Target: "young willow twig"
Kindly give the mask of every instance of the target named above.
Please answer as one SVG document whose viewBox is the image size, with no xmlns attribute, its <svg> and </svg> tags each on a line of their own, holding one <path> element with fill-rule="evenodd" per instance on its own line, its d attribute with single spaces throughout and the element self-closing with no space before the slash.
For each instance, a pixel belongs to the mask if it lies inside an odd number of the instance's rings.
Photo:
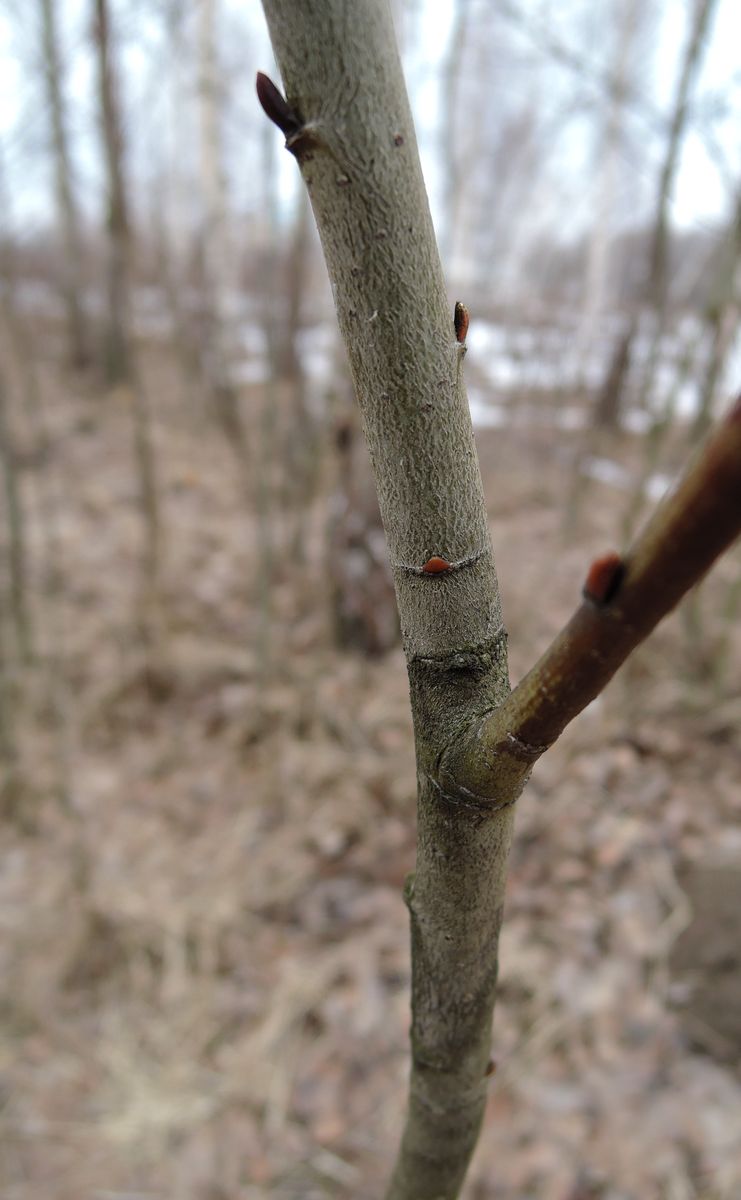
<svg viewBox="0 0 741 1200">
<path fill-rule="evenodd" d="M 579 712 L 602 691 L 622 663 L 741 533 L 741 395 L 720 423 L 624 557 L 610 553 L 592 563 L 584 586 L 582 602 L 548 649 L 505 701 L 456 746 L 445 762 L 444 774 L 459 787 L 496 801 L 504 788 L 512 796 L 518 776 L 524 786 L 533 764 Z"/>
</svg>

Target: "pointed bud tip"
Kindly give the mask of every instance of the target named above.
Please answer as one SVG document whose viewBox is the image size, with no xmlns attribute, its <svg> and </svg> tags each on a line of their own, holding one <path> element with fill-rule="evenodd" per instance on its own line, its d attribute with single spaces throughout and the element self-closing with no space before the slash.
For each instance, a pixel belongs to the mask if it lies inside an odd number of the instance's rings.
<svg viewBox="0 0 741 1200">
<path fill-rule="evenodd" d="M 256 77 L 256 91 L 260 104 L 266 114 L 281 130 L 287 138 L 297 132 L 301 128 L 301 123 L 275 84 L 265 73 L 258 71 Z"/>
</svg>

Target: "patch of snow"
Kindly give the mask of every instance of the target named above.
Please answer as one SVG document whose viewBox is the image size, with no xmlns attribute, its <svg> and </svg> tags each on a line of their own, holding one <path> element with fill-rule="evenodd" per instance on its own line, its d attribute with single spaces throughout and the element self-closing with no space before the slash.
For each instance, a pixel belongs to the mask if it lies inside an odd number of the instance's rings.
<svg viewBox="0 0 741 1200">
<path fill-rule="evenodd" d="M 268 382 L 269 372 L 267 364 L 263 359 L 252 358 L 235 363 L 230 372 L 235 383 L 243 385 Z"/>
<path fill-rule="evenodd" d="M 469 389 L 469 405 L 473 424 L 475 428 L 503 428 L 509 423 L 509 413 L 503 405 L 492 403 L 479 391 L 474 389 Z"/>
<path fill-rule="evenodd" d="M 581 467 L 581 473 L 592 480 L 622 489 L 629 487 L 631 483 L 630 474 L 621 466 L 612 460 L 599 457 L 590 457 L 583 460 Z"/>
<path fill-rule="evenodd" d="M 662 473 L 656 473 L 647 480 L 644 490 L 647 497 L 652 501 L 657 502 L 663 498 L 672 485 L 673 479 L 667 475 Z"/>
<path fill-rule="evenodd" d="M 625 411 L 620 422 L 621 428 L 628 432 L 640 435 L 646 434 L 651 427 L 653 419 L 649 413 L 642 409 L 633 407 Z"/>
</svg>

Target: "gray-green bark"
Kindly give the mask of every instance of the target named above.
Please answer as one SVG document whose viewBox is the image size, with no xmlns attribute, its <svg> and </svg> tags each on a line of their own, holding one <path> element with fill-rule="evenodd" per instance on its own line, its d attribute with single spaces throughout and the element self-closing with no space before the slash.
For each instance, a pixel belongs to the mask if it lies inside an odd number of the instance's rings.
<svg viewBox="0 0 741 1200">
<path fill-rule="evenodd" d="M 479 469 L 463 382 L 462 355 L 444 286 L 389 9 L 384 2 L 295 4 L 282 0 L 265 7 L 290 106 L 299 112 L 304 127 L 294 144 L 318 225 L 371 454 L 394 575 L 411 682 L 419 779 L 418 854 L 414 883 L 407 889 L 413 937 L 413 1066 L 409 1123 L 390 1196 L 456 1196 L 483 1117 L 506 857 L 511 832 L 511 812 L 442 785 L 437 767 L 442 753 L 464 724 L 501 702 L 508 690 L 506 647 Z M 434 555 L 461 566 L 434 576 L 420 569 Z"/>
<path fill-rule="evenodd" d="M 263 0 L 274 48 L 286 87 L 286 101 L 264 76 L 258 76 L 258 95 L 300 164 L 320 233 L 373 465 L 394 576 L 410 680 L 418 775 L 418 846 L 416 870 L 404 889 L 412 927 L 412 1068 L 408 1117 L 387 1200 L 454 1200 L 459 1192 L 483 1119 L 507 857 L 512 831 L 513 808 L 534 763 L 572 717 L 597 693 L 627 654 L 735 536 L 741 526 L 741 402 L 676 497 L 659 513 L 632 556 L 607 555 L 591 566 L 584 601 L 554 645 L 513 694 L 509 691 L 506 644 L 481 483 L 463 382 L 463 347 L 456 338 L 433 232 L 387 0 Z"/>
</svg>

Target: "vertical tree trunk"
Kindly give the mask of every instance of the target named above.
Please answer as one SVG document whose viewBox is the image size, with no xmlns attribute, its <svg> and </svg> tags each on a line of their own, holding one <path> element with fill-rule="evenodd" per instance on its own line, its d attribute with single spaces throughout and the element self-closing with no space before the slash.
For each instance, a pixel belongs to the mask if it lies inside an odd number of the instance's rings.
<svg viewBox="0 0 741 1200">
<path fill-rule="evenodd" d="M 188 412 L 195 428 L 204 417 L 203 393 L 205 385 L 203 356 L 195 328 L 190 300 L 191 282 L 187 271 L 188 252 L 192 247 L 192 188 L 183 159 L 183 148 L 188 143 L 192 113 L 189 91 L 190 47 L 185 36 L 185 11 L 179 3 L 171 3 L 165 15 L 166 35 L 170 53 L 167 74 L 166 162 L 161 177 L 154 181 L 152 195 L 152 228 L 158 251 L 158 276 L 161 282 L 164 302 L 172 321 L 173 346 L 187 400 Z"/>
<path fill-rule="evenodd" d="M 104 364 L 108 381 L 115 384 L 131 379 L 130 326 L 128 279 L 130 251 L 130 233 L 123 164 L 123 141 L 112 57 L 110 18 L 108 0 L 94 0 L 94 25 L 98 59 L 98 78 L 102 135 L 107 187 L 107 287 L 108 291 L 107 320 L 104 345 Z"/>
<path fill-rule="evenodd" d="M 651 398 L 662 340 L 666 331 L 667 319 L 668 282 L 669 206 L 688 118 L 690 94 L 702 59 L 706 36 L 718 0 L 694 0 L 690 31 L 679 75 L 668 133 L 664 158 L 658 184 L 655 213 L 647 258 L 646 272 L 642 292 L 642 302 L 653 315 L 653 327 L 647 361 L 641 383 L 641 402 L 645 405 Z M 622 395 L 627 373 L 612 382 L 615 395 L 614 411 L 618 413 L 622 405 Z M 618 354 L 611 364 L 612 371 L 621 354 L 626 365 L 631 356 L 630 344 L 626 355 L 618 347 Z M 640 325 L 637 320 L 632 327 L 636 333 Z"/>
<path fill-rule="evenodd" d="M 697 416 L 693 426 L 692 434 L 694 442 L 704 436 L 711 422 L 719 381 L 722 377 L 733 342 L 739 332 L 739 311 L 741 307 L 741 217 L 741 187 L 738 187 L 734 202 L 734 209 L 727 235 L 722 248 L 722 259 L 718 275 L 714 283 L 706 317 L 711 343 L 707 364 L 702 383 Z"/>
<path fill-rule="evenodd" d="M 598 174 L 594 215 L 589 242 L 585 299 L 578 337 L 582 357 L 588 355 L 599 327 L 600 318 L 604 310 L 610 263 L 609 249 L 613 234 L 613 219 L 623 127 L 625 99 L 634 56 L 631 52 L 639 19 L 639 0 L 626 0 L 615 8 L 615 19 L 618 23 L 607 107 L 599 150 Z M 597 424 L 613 424 L 613 405 L 599 405 L 597 413 Z"/>
<path fill-rule="evenodd" d="M 19 662 L 27 664 L 31 660 L 33 651 L 32 629 L 27 572 L 27 555 L 25 517 L 15 456 L 11 443 L 5 380 L 0 377 L 0 469 L 2 473 L 2 492 L 5 500 L 6 532 L 8 550 L 9 604 L 14 626 Z"/>
<path fill-rule="evenodd" d="M 334 452 L 332 457 L 333 477 L 327 508 L 325 577 L 327 584 L 332 637 L 337 646 L 373 657 L 389 650 L 399 642 L 399 629 L 392 577 L 389 568 L 377 495 L 365 446 L 362 441 L 359 417 L 344 357 L 335 367 L 334 384 L 329 400 L 334 408 L 331 439 Z"/>
<path fill-rule="evenodd" d="M 56 199 L 63 244 L 62 292 L 66 311 L 70 363 L 76 367 L 83 367 L 89 360 L 89 350 L 82 298 L 81 277 L 81 245 L 79 216 L 72 186 L 66 115 L 57 29 L 55 0 L 41 0 L 43 58 L 47 100 L 51 117 Z"/>
<path fill-rule="evenodd" d="M 38 550 L 44 568 L 39 577 L 39 593 L 34 596 L 33 653 L 41 659 L 46 678 L 48 707 L 52 718 L 56 743 L 56 793 L 62 804 L 68 808 L 71 791 L 71 758 L 68 733 L 70 706 L 61 666 L 65 637 L 59 599 L 63 581 L 58 519 L 63 507 L 60 497 L 60 488 L 54 464 L 49 462 L 40 474 L 30 501 L 35 507 L 40 536 Z M 35 454 L 43 455 L 50 442 L 48 420 L 30 337 L 17 303 L 17 270 L 11 243 L 7 241 L 0 259 L 0 280 L 2 284 L 2 313 L 10 337 L 21 394 L 21 401 L 35 438 Z M 12 699 L 7 668 L 8 652 L 0 650 L 0 659 L 5 659 L 5 673 L 0 661 L 0 691 L 5 686 L 6 718 L 11 736 L 13 727 Z M 5 188 L 2 167 L 0 162 L 0 205 L 10 226 L 10 198 Z M 7 436 L 4 440 L 7 453 L 11 453 Z M 0 726 L 4 718 L 0 712 Z"/>
<path fill-rule="evenodd" d="M 470 9 L 470 0 L 455 0 L 453 22 L 449 38 L 446 56 L 442 67 L 440 139 L 439 146 L 443 183 L 442 225 L 439 242 L 442 261 L 446 265 L 449 277 L 455 277 L 458 219 L 458 213 L 463 183 L 463 176 L 458 123 L 461 117 L 458 95 L 462 66 L 463 54 L 466 42 Z"/>
<path fill-rule="evenodd" d="M 438 768 L 441 754 L 471 712 L 483 714 L 500 703 L 508 691 L 506 646 L 480 474 L 463 382 L 463 347 L 456 339 L 436 246 L 388 4 L 366 1 L 348 14 L 343 0 L 295 5 L 289 0 L 271 0 L 265 6 L 277 60 L 300 119 L 292 149 L 299 160 L 317 220 L 370 449 L 393 570 L 411 684 L 418 769 L 418 855 L 415 879 L 407 889 L 413 941 L 413 1065 L 408 1126 L 390 1197 L 453 1197 L 461 1184 L 483 1118 L 497 954 L 513 810 L 441 785 Z M 422 566 L 439 555 L 455 566 L 442 574 L 425 573 Z"/>
<path fill-rule="evenodd" d="M 289 482 L 288 489 L 293 510 L 293 530 L 289 544 L 289 553 L 294 561 L 302 562 L 306 552 L 306 529 L 319 470 L 320 439 L 317 419 L 309 412 L 307 378 L 300 350 L 299 341 L 303 325 L 311 265 L 310 208 L 304 188 L 298 194 L 293 217 L 293 226 L 287 258 L 284 295 L 278 297 L 281 317 L 278 323 L 281 332 L 277 361 L 282 367 L 281 375 L 289 389 L 290 399 L 287 415 L 288 428 L 285 443 L 285 459 Z"/>
<path fill-rule="evenodd" d="M 667 141 L 666 151 L 659 182 L 655 220 L 648 263 L 646 296 L 656 313 L 662 318 L 665 309 L 667 288 L 668 208 L 673 188 L 689 112 L 689 97 L 702 60 L 706 36 L 718 0 L 694 0 L 689 38 L 680 72 Z"/>
<path fill-rule="evenodd" d="M 234 329 L 235 319 L 230 307 L 236 290 L 235 255 L 229 232 L 227 186 L 222 145 L 222 85 L 217 46 L 217 0 L 199 0 L 198 52 L 199 56 L 198 96 L 200 123 L 200 168 L 202 213 L 200 233 L 205 297 L 205 318 L 204 371 L 219 418 L 228 436 L 242 439 L 243 431 L 238 410 L 238 400 L 232 377 L 236 338 Z"/>
<path fill-rule="evenodd" d="M 108 0 L 94 0 L 95 34 L 98 52 L 99 88 L 102 133 L 108 197 L 108 317 L 105 345 L 105 362 L 107 379 L 110 384 L 126 384 L 130 391 L 133 416 L 133 447 L 144 529 L 144 552 L 142 560 L 142 577 L 137 619 L 144 640 L 151 647 L 155 640 L 160 550 L 160 527 L 158 494 L 149 402 L 136 365 L 132 341 L 129 276 L 131 255 L 130 225 L 124 171 L 124 146 L 113 62 L 113 45 Z"/>
<path fill-rule="evenodd" d="M 8 189 L 2 153 L 0 151 L 0 210 L 3 215 L 3 223 L 0 231 L 0 305 L 10 338 L 10 344 L 23 395 L 23 403 L 36 435 L 38 449 L 42 450 L 46 443 L 47 436 L 43 414 L 36 356 L 26 323 L 19 314 L 18 299 L 18 269 L 16 249 L 10 232 L 13 226 L 12 206 L 12 192 Z"/>
</svg>

